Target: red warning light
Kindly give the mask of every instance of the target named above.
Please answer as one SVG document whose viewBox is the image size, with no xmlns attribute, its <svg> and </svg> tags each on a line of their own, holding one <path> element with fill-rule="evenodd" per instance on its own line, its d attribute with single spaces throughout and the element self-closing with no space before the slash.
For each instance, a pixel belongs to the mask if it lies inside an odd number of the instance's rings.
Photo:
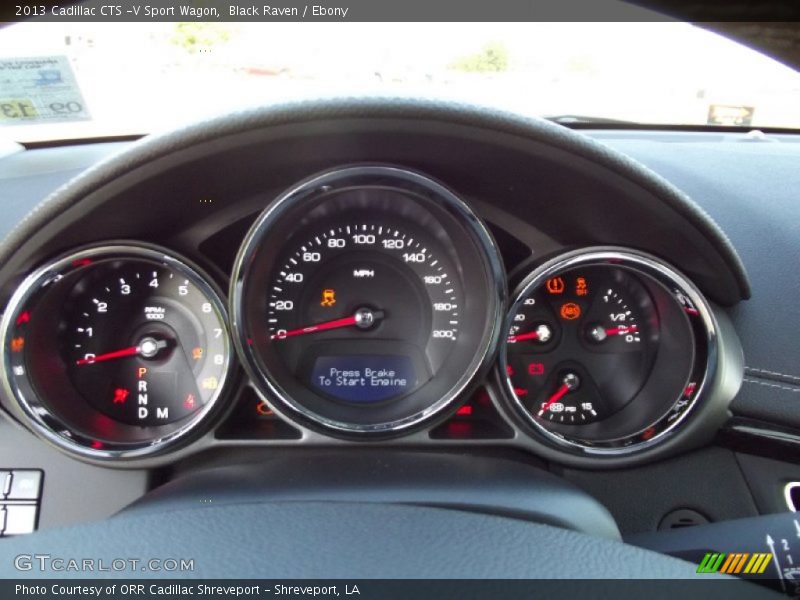
<svg viewBox="0 0 800 600">
<path fill-rule="evenodd" d="M 652 438 L 655 434 L 657 430 L 653 427 L 651 427 L 643 431 L 641 436 L 642 440 L 648 440 Z"/>
<path fill-rule="evenodd" d="M 183 405 L 185 409 L 190 410 L 194 409 L 196 406 L 196 400 L 194 395 L 189 393 L 184 400 Z"/>
<path fill-rule="evenodd" d="M 577 296 L 588 296 L 588 287 L 585 277 L 576 277 L 576 288 L 575 292 Z"/>
<path fill-rule="evenodd" d="M 528 374 L 534 376 L 542 376 L 545 372 L 545 368 L 543 363 L 528 363 Z"/>
<path fill-rule="evenodd" d="M 464 405 L 457 410 L 456 415 L 459 416 L 471 416 L 473 413 L 473 407 L 469 405 Z"/>
<path fill-rule="evenodd" d="M 447 430 L 449 435 L 453 438 L 462 438 L 469 437 L 473 430 L 474 425 L 469 421 L 455 420 L 447 423 Z"/>
<path fill-rule="evenodd" d="M 512 377 L 514 374 L 514 370 L 512 366 L 511 365 L 507 365 L 506 368 L 507 376 Z"/>
<path fill-rule="evenodd" d="M 491 405 L 491 398 L 486 388 L 481 388 L 473 398 L 473 403 L 482 406 L 486 407 Z"/>
<path fill-rule="evenodd" d="M 259 401 L 256 407 L 256 411 L 259 415 L 264 416 L 272 416 L 275 414 L 270 407 L 263 401 Z"/>
<path fill-rule="evenodd" d="M 75 267 L 80 267 L 87 266 L 91 264 L 92 264 L 92 260 L 88 258 L 82 258 L 84 259 L 79 259 L 72 262 L 72 266 Z"/>
<path fill-rule="evenodd" d="M 581 314 L 581 310 L 579 305 L 575 303 L 566 303 L 561 306 L 560 313 L 561 317 L 566 320 L 574 320 L 579 318 Z"/>
<path fill-rule="evenodd" d="M 124 404 L 126 401 L 130 393 L 128 389 L 122 388 L 116 388 L 114 391 L 113 404 Z"/>
<path fill-rule="evenodd" d="M 30 315 L 29 311 L 24 311 L 17 317 L 16 321 L 16 325 L 19 326 L 30 322 Z"/>
<path fill-rule="evenodd" d="M 545 286 L 548 293 L 555 295 L 556 294 L 563 294 L 566 287 L 564 279 L 561 277 L 554 277 L 546 280 Z"/>
<path fill-rule="evenodd" d="M 687 385 L 684 391 L 684 396 L 688 398 L 690 398 L 695 392 L 697 387 L 696 383 L 692 382 Z"/>
<path fill-rule="evenodd" d="M 528 390 L 523 388 L 514 388 L 514 391 L 517 396 L 520 397 L 526 396 L 528 394 Z"/>
<path fill-rule="evenodd" d="M 91 443 L 91 447 L 94 449 L 101 449 L 104 447 L 103 446 L 102 442 L 96 440 Z"/>
</svg>

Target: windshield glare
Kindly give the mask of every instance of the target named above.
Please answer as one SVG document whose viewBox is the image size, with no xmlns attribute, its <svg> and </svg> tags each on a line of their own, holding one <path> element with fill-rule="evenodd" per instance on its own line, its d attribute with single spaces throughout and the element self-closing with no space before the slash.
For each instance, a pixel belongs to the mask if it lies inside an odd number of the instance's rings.
<svg viewBox="0 0 800 600">
<path fill-rule="evenodd" d="M 59 56 L 71 69 L 80 102 L 43 100 L 57 111 L 47 119 L 33 119 L 22 104 L 0 119 L 0 134 L 11 140 L 26 141 L 148 133 L 173 127 L 183 122 L 248 105 L 320 95 L 395 94 L 446 98 L 498 107 L 528 115 L 561 116 L 561 121 L 602 119 L 651 124 L 800 128 L 800 74 L 776 61 L 715 34 L 684 23 L 459 23 L 435 24 L 371 23 L 27 23 L 0 29 L 0 60 Z M 38 67 L 37 91 L 65 83 L 57 68 Z M 0 102 L 19 101 L 20 92 L 5 91 L 0 77 Z M 33 113 L 35 98 L 28 106 Z"/>
</svg>

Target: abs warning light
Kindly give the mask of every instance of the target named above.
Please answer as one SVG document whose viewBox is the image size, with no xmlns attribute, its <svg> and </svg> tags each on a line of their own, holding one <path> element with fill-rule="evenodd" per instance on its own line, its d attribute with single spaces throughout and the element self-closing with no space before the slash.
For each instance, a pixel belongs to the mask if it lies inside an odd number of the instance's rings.
<svg viewBox="0 0 800 600">
<path fill-rule="evenodd" d="M 579 305 L 575 303 L 566 303 L 561 306 L 560 313 L 561 317 L 566 320 L 575 320 L 579 318 L 581 314 L 581 310 Z"/>
</svg>

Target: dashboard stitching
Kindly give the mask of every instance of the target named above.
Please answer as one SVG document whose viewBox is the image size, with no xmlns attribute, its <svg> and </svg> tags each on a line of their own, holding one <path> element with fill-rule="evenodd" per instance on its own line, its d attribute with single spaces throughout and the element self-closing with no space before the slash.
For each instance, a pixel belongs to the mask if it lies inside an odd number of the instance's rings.
<svg viewBox="0 0 800 600">
<path fill-rule="evenodd" d="M 795 393 L 800 393 L 800 388 L 794 388 L 774 383 L 771 383 L 748 378 L 744 377 L 743 381 L 749 383 L 757 384 L 768 387 L 776 388 L 787 391 Z"/>
<path fill-rule="evenodd" d="M 765 375 L 769 375 L 773 376 L 784 377 L 796 381 L 800 384 L 800 377 L 784 373 L 762 369 L 746 366 L 745 370 L 749 372 L 759 373 Z"/>
</svg>

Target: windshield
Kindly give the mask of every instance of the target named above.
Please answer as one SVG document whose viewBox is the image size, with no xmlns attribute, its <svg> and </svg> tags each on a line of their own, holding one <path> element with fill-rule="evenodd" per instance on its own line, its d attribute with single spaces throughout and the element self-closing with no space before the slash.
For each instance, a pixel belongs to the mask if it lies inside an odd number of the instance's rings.
<svg viewBox="0 0 800 600">
<path fill-rule="evenodd" d="M 556 117 L 562 122 L 603 119 L 648 124 L 800 128 L 800 74 L 776 61 L 715 34 L 684 23 L 397 23 L 43 23 L 27 22 L 0 29 L 0 124 L 0 134 L 16 141 L 28 141 L 150 133 L 207 115 L 248 105 L 309 96 L 376 93 L 442 97 L 498 107 L 529 115 Z"/>
</svg>

